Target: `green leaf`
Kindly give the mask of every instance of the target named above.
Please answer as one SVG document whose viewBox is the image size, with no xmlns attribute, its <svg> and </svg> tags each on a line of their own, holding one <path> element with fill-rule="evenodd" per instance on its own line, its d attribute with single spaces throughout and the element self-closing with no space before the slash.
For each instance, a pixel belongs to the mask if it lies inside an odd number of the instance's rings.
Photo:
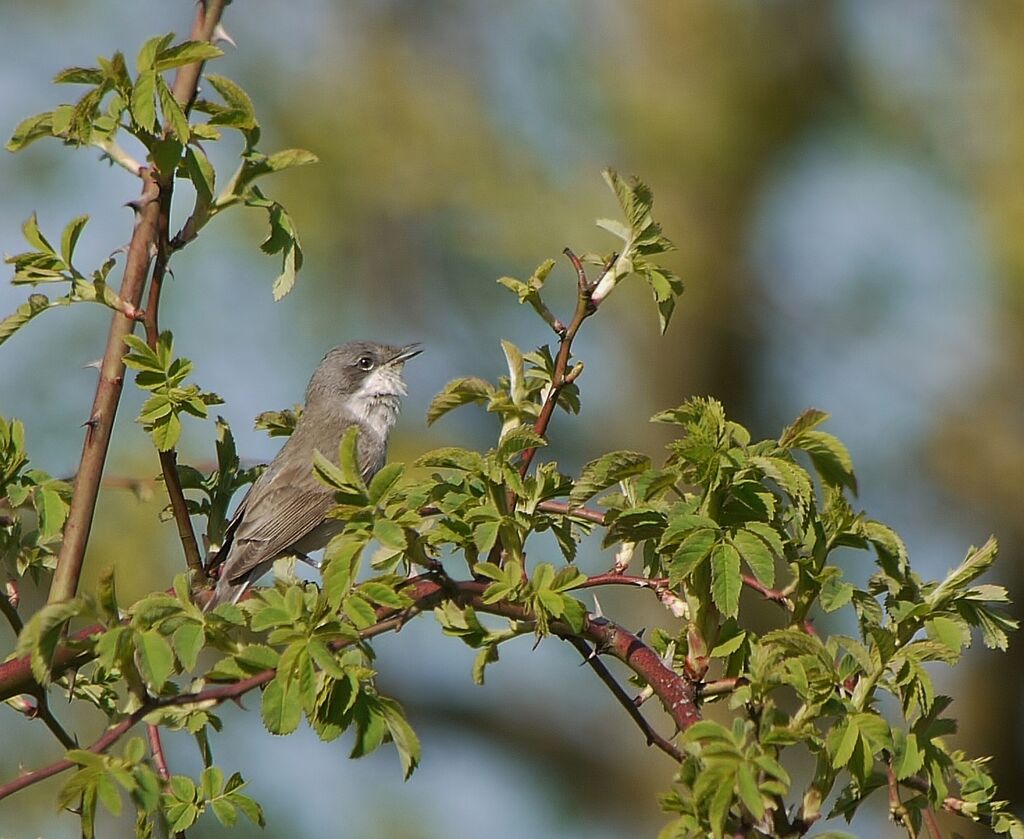
<svg viewBox="0 0 1024 839">
<path fill-rule="evenodd" d="M 358 593 L 367 599 L 387 608 L 401 609 L 410 606 L 413 601 L 406 595 L 385 584 L 374 581 L 367 581 L 359 586 Z"/>
<path fill-rule="evenodd" d="M 832 766 L 837 769 L 847 765 L 860 736 L 860 732 L 856 722 L 858 715 L 847 717 L 841 722 L 837 745 L 832 760 Z"/>
<path fill-rule="evenodd" d="M 502 437 L 499 443 L 498 450 L 499 457 L 506 459 L 519 452 L 529 449 L 547 446 L 545 438 L 535 432 L 532 428 L 525 426 L 518 426 L 508 430 Z"/>
<path fill-rule="evenodd" d="M 401 707 L 395 700 L 384 697 L 378 697 L 377 701 L 381 709 L 386 726 L 399 754 L 405 779 L 408 779 L 419 763 L 421 755 L 421 748 L 418 738 L 406 719 Z"/>
<path fill-rule="evenodd" d="M 727 543 L 718 543 L 711 552 L 712 588 L 712 597 L 715 604 L 726 617 L 735 617 L 738 613 L 739 599 L 742 583 L 740 568 L 740 557 L 735 547 Z"/>
<path fill-rule="evenodd" d="M 357 594 L 352 594 L 345 598 L 343 602 L 343 607 L 344 611 L 358 629 L 364 629 L 374 624 L 377 620 L 375 611 L 372 605 L 362 597 Z"/>
<path fill-rule="evenodd" d="M 323 573 L 323 590 L 329 604 L 336 610 L 350 590 L 357 572 L 359 561 L 365 545 L 365 538 L 354 539 L 345 533 L 332 538 L 325 551 Z"/>
<path fill-rule="evenodd" d="M 190 132 L 188 119 L 183 109 L 164 79 L 158 75 L 156 79 L 156 87 L 161 107 L 165 128 L 169 126 L 183 146 L 190 141 Z"/>
<path fill-rule="evenodd" d="M 132 117 L 137 126 L 151 134 L 155 133 L 156 123 L 156 85 L 157 79 L 155 71 L 150 69 L 140 73 L 133 87 L 131 96 L 130 109 Z"/>
<path fill-rule="evenodd" d="M 51 136 L 53 132 L 53 112 L 43 112 L 24 119 L 17 126 L 5 147 L 9 152 L 15 152 L 24 148 L 39 138 Z"/>
<path fill-rule="evenodd" d="M 44 539 L 50 539 L 60 533 L 68 513 L 68 506 L 59 493 L 52 489 L 44 487 L 38 491 L 36 505 L 39 515 L 40 536 Z"/>
<path fill-rule="evenodd" d="M 628 477 L 639 474 L 650 468 L 650 458 L 642 453 L 624 450 L 609 453 L 586 464 L 569 497 L 570 506 L 579 506 L 602 490 Z"/>
<path fill-rule="evenodd" d="M 265 726 L 270 733 L 277 735 L 286 735 L 296 730 L 301 720 L 302 708 L 300 692 L 296 681 L 290 681 L 284 684 L 278 675 L 265 688 L 262 700 L 261 713 Z"/>
<path fill-rule="evenodd" d="M 160 51 L 155 60 L 155 69 L 160 73 L 187 64 L 206 61 L 220 57 L 225 53 L 212 43 L 205 41 L 186 41 L 172 47 Z"/>
<path fill-rule="evenodd" d="M 158 693 L 173 671 L 174 661 L 174 655 L 170 645 L 164 636 L 156 630 L 149 630 L 136 634 L 135 638 L 141 671 L 149 686 L 154 693 Z"/>
<path fill-rule="evenodd" d="M 153 37 L 147 40 L 139 51 L 136 62 L 136 68 L 140 73 L 147 70 L 154 68 L 157 56 L 166 49 L 174 38 L 174 33 L 169 33 L 162 36 Z"/>
<path fill-rule="evenodd" d="M 368 496 L 370 503 L 375 505 L 379 503 L 387 496 L 404 474 L 405 466 L 401 463 L 390 463 L 381 468 L 373 477 L 368 488 Z"/>
<path fill-rule="evenodd" d="M 74 251 L 81 233 L 89 219 L 89 215 L 81 215 L 71 220 L 66 226 L 62 234 L 61 253 L 64 263 L 71 264 Z"/>
<path fill-rule="evenodd" d="M 180 437 L 181 431 L 181 422 L 176 413 L 172 412 L 157 420 L 153 425 L 151 432 L 156 447 L 161 451 L 167 451 L 173 448 Z"/>
<path fill-rule="evenodd" d="M 687 578 L 691 572 L 704 561 L 717 541 L 718 536 L 717 532 L 709 529 L 702 529 L 693 532 L 685 538 L 671 560 L 669 566 L 670 585 L 677 586 Z"/>
<path fill-rule="evenodd" d="M 374 522 L 373 529 L 373 536 L 383 547 L 395 550 L 405 550 L 408 545 L 404 529 L 396 522 L 385 519 L 378 519 Z"/>
<path fill-rule="evenodd" d="M 422 466 L 444 468 L 450 468 L 468 472 L 480 472 L 483 467 L 483 459 L 479 453 L 456 447 L 446 447 L 433 450 L 422 455 L 415 461 L 415 466 Z"/>
<path fill-rule="evenodd" d="M 44 294 L 31 294 L 26 302 L 17 307 L 14 313 L 0 321 L 0 344 L 2 344 L 23 326 L 39 314 L 55 305 Z"/>
<path fill-rule="evenodd" d="M 18 638 L 16 652 L 18 656 L 30 655 L 30 666 L 33 677 L 41 686 L 47 686 L 51 680 L 50 668 L 55 650 L 63 635 L 68 621 L 83 609 L 83 600 L 76 598 L 65 602 L 46 605 L 33 614 L 25 624 Z"/>
<path fill-rule="evenodd" d="M 466 404 L 487 402 L 496 392 L 493 386 L 485 380 L 477 377 L 457 378 L 447 383 L 442 391 L 435 396 L 427 410 L 427 424 L 431 425 L 442 416 L 455 408 Z"/>
<path fill-rule="evenodd" d="M 185 669 L 189 671 L 194 670 L 197 662 L 198 656 L 205 642 L 205 634 L 202 624 L 190 621 L 184 623 L 175 630 L 172 636 L 172 643 L 178 658 Z"/>
<path fill-rule="evenodd" d="M 833 435 L 819 431 L 805 431 L 795 441 L 794 446 L 807 452 L 823 481 L 832 486 L 846 486 L 856 493 L 857 485 L 853 470 L 852 460 L 846 447 Z"/>
<path fill-rule="evenodd" d="M 754 575 L 761 583 L 770 588 L 774 585 L 775 577 L 774 557 L 766 542 L 757 534 L 747 529 L 740 529 L 734 533 L 730 540 Z"/>
</svg>

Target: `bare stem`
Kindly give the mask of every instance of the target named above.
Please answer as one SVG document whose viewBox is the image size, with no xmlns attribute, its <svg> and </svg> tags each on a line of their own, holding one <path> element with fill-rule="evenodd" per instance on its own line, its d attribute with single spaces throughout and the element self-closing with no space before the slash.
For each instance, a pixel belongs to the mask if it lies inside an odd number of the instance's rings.
<svg viewBox="0 0 1024 839">
<path fill-rule="evenodd" d="M 566 640 L 578 650 L 585 660 L 611 692 L 644 734 L 648 745 L 654 745 L 678 762 L 682 762 L 684 756 L 675 746 L 656 732 L 640 711 L 638 707 L 624 691 L 598 656 L 597 652 L 579 637 L 570 636 Z"/>
<path fill-rule="evenodd" d="M 122 312 L 114 312 L 91 410 L 87 420 L 84 445 L 57 564 L 48 598 L 49 603 L 65 601 L 75 596 L 93 520 L 103 470 L 124 380 L 125 367 L 122 359 L 127 349 L 123 339 L 134 331 L 135 320 Z M 160 188 L 152 168 L 146 168 L 139 171 L 143 184 L 141 196 L 133 205 L 137 214 L 119 295 L 130 312 L 139 308 L 145 285 L 153 247 L 157 240 L 161 208 Z M 205 0 L 198 5 L 191 33 L 192 40 L 210 40 L 225 5 L 225 0 Z M 173 93 L 187 112 L 195 96 L 202 63 L 180 66 L 174 80 Z"/>
</svg>

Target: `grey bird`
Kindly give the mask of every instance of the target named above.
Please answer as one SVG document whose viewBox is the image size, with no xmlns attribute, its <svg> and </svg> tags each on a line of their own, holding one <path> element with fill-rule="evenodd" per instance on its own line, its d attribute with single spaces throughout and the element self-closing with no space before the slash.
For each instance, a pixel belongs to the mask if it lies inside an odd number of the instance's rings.
<svg viewBox="0 0 1024 839">
<path fill-rule="evenodd" d="M 307 554 L 325 546 L 344 526 L 344 522 L 326 517 L 334 502 L 334 492 L 316 478 L 312 468 L 314 449 L 335 460 L 343 434 L 353 425 L 358 426 L 357 455 L 363 478 L 368 481 L 385 463 L 388 439 L 399 415 L 401 397 L 407 393 L 402 376 L 404 362 L 422 352 L 418 343 L 400 347 L 365 341 L 353 341 L 330 350 L 315 371 L 307 387 L 303 412 L 290 438 L 243 499 L 226 530 L 223 544 L 209 562 L 220 567 L 214 594 L 204 607 L 208 610 L 223 602 L 236 602 L 245 590 L 281 556 L 292 555 L 308 561 Z"/>
</svg>

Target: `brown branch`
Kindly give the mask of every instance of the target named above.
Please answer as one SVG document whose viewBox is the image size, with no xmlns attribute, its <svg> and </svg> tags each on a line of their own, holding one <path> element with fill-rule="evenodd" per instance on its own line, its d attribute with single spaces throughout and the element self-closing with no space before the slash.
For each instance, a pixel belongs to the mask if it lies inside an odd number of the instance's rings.
<svg viewBox="0 0 1024 839">
<path fill-rule="evenodd" d="M 640 711 L 599 658 L 597 652 L 584 641 L 574 636 L 565 639 L 578 650 L 586 662 L 595 672 L 638 726 L 644 734 L 648 745 L 655 745 L 677 762 L 682 762 L 684 756 L 675 746 L 656 732 Z"/>
<path fill-rule="evenodd" d="M 65 601 L 75 597 L 95 511 L 100 483 L 124 380 L 125 337 L 134 331 L 135 319 L 124 312 L 115 312 L 112 318 L 93 402 L 86 424 L 86 434 L 61 547 L 48 598 L 49 603 Z M 160 187 L 151 167 L 140 172 L 143 182 L 141 197 L 132 204 L 136 211 L 136 222 L 129 247 L 119 294 L 130 314 L 140 306 L 154 244 L 157 240 L 161 208 Z M 222 12 L 225 0 L 206 0 L 198 5 L 192 31 L 193 40 L 210 40 Z M 181 66 L 177 71 L 173 87 L 174 94 L 187 110 L 195 95 L 202 64 Z"/>
<path fill-rule="evenodd" d="M 147 724 L 147 737 L 150 747 L 151 754 L 159 777 L 164 788 L 168 787 L 171 777 L 163 748 L 159 726 L 152 724 Z M 174 835 L 174 839 L 185 839 L 186 835 L 184 831 L 177 831 Z"/>
<path fill-rule="evenodd" d="M 170 779 L 170 774 L 160 735 L 159 726 L 152 724 L 147 724 L 147 736 L 154 763 L 159 777 L 165 785 Z"/>
<path fill-rule="evenodd" d="M 160 207 L 157 227 L 156 254 L 144 319 L 147 344 L 155 352 L 159 337 L 159 306 L 170 252 L 169 235 L 170 209 L 174 178 L 174 171 L 159 174 L 160 190 Z M 203 563 L 191 522 L 185 498 L 177 470 L 177 452 L 173 449 L 158 452 L 165 486 L 185 557 L 194 585 L 203 578 Z"/>
<path fill-rule="evenodd" d="M 696 685 L 664 664 L 657 655 L 635 635 L 608 620 L 587 616 L 582 633 L 577 633 L 563 621 L 555 620 L 550 623 L 551 632 L 564 639 L 581 638 L 593 644 L 599 654 L 611 655 L 621 661 L 648 684 L 680 730 L 684 730 L 700 719 Z M 456 582 L 429 575 L 410 579 L 404 590 L 414 601 L 413 607 L 401 611 L 379 610 L 380 621 L 360 633 L 360 639 L 367 639 L 386 632 L 397 631 L 415 614 L 447 599 L 453 599 L 476 610 L 521 621 L 532 621 L 533 617 L 524 606 L 510 603 L 485 603 L 482 596 L 486 585 L 475 581 Z M 237 697 L 268 682 L 274 677 L 274 670 L 267 670 L 239 682 L 206 688 L 198 693 L 154 699 L 110 729 L 88 749 L 97 753 L 105 750 L 147 714 L 162 707 L 200 702 L 220 702 Z M 0 699 L 37 689 L 31 673 L 29 658 L 25 656 L 0 665 Z M 75 765 L 68 761 L 59 762 L 0 786 L 0 799 L 27 786 L 70 768 Z M 58 647 L 51 667 L 55 675 L 87 661 L 92 654 L 72 646 Z M 72 639 L 80 643 L 103 631 L 102 626 L 92 626 L 77 633 Z M 340 648 L 353 642 L 344 639 L 336 644 Z"/>
<path fill-rule="evenodd" d="M 559 339 L 559 350 L 555 360 L 555 364 L 549 391 L 533 429 L 537 435 L 545 436 L 561 390 L 579 376 L 579 369 L 568 373 L 568 367 L 572 343 L 583 322 L 597 310 L 590 298 L 591 289 L 578 259 L 570 249 L 566 248 L 564 252 L 577 269 L 579 278 L 576 308 L 572 319 Z M 521 475 L 525 476 L 536 452 L 536 448 L 528 448 L 522 453 L 519 470 Z M 509 508 L 515 497 L 509 492 Z"/>
<path fill-rule="evenodd" d="M 930 807 L 925 807 L 922 811 L 923 820 L 929 835 L 930 839 L 943 839 L 942 832 L 937 820 L 936 815 Z"/>
<path fill-rule="evenodd" d="M 899 791 L 899 784 L 889 758 L 886 765 L 889 808 L 889 814 L 896 824 L 904 827 L 910 839 L 917 839 L 906 808 L 901 799 Z"/>
<path fill-rule="evenodd" d="M 745 677 L 730 677 L 702 683 L 699 687 L 699 693 L 702 698 L 725 695 L 733 692 L 739 688 L 749 683 Z"/>
<path fill-rule="evenodd" d="M 16 636 L 19 635 L 23 627 L 23 623 L 14 605 L 6 593 L 0 594 L 0 610 L 10 625 Z"/>
</svg>

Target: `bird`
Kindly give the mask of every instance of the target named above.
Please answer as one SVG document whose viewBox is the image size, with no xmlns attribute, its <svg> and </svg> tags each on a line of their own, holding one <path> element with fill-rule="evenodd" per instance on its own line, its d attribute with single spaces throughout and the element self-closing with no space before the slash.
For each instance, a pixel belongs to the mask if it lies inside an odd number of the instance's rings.
<svg viewBox="0 0 1024 839">
<path fill-rule="evenodd" d="M 308 382 L 303 410 L 289 439 L 247 493 L 228 525 L 221 546 L 211 556 L 207 568 L 219 567 L 217 583 L 205 607 L 206 612 L 225 602 L 236 602 L 254 581 L 264 574 L 278 557 L 292 555 L 309 562 L 307 554 L 325 546 L 344 526 L 344 521 L 326 517 L 334 503 L 334 491 L 317 479 L 313 471 L 314 450 L 334 459 L 347 429 L 357 426 L 357 456 L 363 479 L 367 481 L 385 464 L 389 436 L 399 417 L 401 397 L 408 392 L 402 375 L 405 362 L 422 352 L 420 344 L 396 346 L 370 341 L 351 341 L 328 351 Z"/>
</svg>

